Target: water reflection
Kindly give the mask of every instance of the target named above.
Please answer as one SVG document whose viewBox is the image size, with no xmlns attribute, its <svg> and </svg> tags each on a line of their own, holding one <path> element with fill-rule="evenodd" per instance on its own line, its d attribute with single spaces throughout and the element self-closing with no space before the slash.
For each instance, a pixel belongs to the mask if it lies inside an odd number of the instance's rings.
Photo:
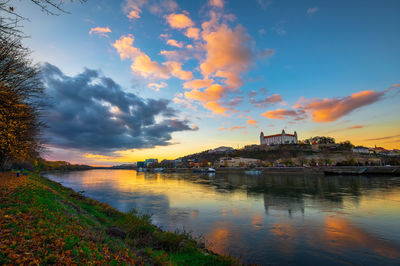
<svg viewBox="0 0 400 266">
<path fill-rule="evenodd" d="M 291 175 L 248 176 L 239 173 L 219 174 L 214 175 L 142 173 L 128 170 L 90 170 L 90 171 L 48 174 L 49 177 L 75 190 L 84 190 L 86 195 L 108 203 L 124 212 L 134 208 L 142 212 L 153 214 L 152 218 L 154 223 L 168 230 L 183 229 L 191 231 L 198 236 L 203 236 L 207 241 L 207 247 L 217 252 L 235 255 L 246 262 L 263 264 L 278 263 L 317 264 L 358 263 L 369 264 L 397 264 L 400 259 L 400 228 L 398 224 L 400 216 L 400 178 L 334 177 Z"/>
</svg>

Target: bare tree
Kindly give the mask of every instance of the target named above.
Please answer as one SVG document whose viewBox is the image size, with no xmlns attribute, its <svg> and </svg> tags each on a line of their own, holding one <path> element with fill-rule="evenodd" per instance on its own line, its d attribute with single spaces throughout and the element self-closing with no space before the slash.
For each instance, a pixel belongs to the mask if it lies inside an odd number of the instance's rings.
<svg viewBox="0 0 400 266">
<path fill-rule="evenodd" d="M 20 23 L 25 20 L 29 20 L 29 19 L 17 13 L 13 4 L 16 1 L 8 0 L 0 0 L 0 38 L 8 37 L 12 36 L 17 37 L 25 37 L 23 32 Z M 42 11 L 50 15 L 59 15 L 63 13 L 69 13 L 63 6 L 66 1 L 64 0 L 29 0 L 34 4 L 38 6 Z M 88 0 L 76 0 L 81 2 L 85 2 Z M 66 2 L 72 2 L 75 0 L 69 0 Z"/>
</svg>

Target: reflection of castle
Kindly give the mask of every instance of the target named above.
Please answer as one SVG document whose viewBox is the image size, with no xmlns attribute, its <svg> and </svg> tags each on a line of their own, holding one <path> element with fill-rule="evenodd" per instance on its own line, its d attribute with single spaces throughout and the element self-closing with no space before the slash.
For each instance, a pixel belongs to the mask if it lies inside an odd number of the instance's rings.
<svg viewBox="0 0 400 266">
<path fill-rule="evenodd" d="M 296 144 L 298 143 L 296 130 L 294 133 L 295 134 L 286 134 L 284 130 L 283 129 L 281 134 L 279 134 L 266 136 L 265 137 L 263 132 L 260 133 L 260 145 L 283 144 Z"/>
<path fill-rule="evenodd" d="M 264 194 L 264 206 L 267 213 L 270 210 L 283 211 L 287 211 L 290 216 L 291 214 L 296 212 L 300 212 L 304 215 L 304 203 L 302 199 L 300 198 L 286 197 L 278 196 L 274 195 Z"/>
</svg>

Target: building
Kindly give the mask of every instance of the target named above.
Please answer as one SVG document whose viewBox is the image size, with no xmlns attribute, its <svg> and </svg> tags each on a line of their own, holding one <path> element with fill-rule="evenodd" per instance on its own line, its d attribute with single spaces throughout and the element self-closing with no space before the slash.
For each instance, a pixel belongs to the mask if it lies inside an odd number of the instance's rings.
<svg viewBox="0 0 400 266">
<path fill-rule="evenodd" d="M 389 152 L 389 151 L 381 147 L 377 147 L 376 144 L 374 148 L 372 148 L 373 153 L 378 154 L 388 154 Z"/>
<path fill-rule="evenodd" d="M 223 157 L 217 162 L 217 166 L 220 167 L 243 167 L 256 166 L 260 165 L 261 161 L 259 159 L 247 158 L 237 158 Z"/>
<path fill-rule="evenodd" d="M 264 145 L 283 144 L 296 144 L 298 143 L 297 134 L 295 130 L 294 134 L 287 134 L 283 129 L 281 134 L 279 134 L 266 136 L 265 137 L 263 132 L 260 133 L 260 145 Z"/>
<path fill-rule="evenodd" d="M 368 154 L 370 153 L 370 149 L 366 147 L 360 146 L 356 146 L 358 147 L 354 147 L 352 150 L 353 153 Z"/>
<path fill-rule="evenodd" d="M 144 162 L 145 166 L 148 167 L 153 166 L 158 164 L 158 159 L 146 159 Z"/>
<path fill-rule="evenodd" d="M 145 162 L 143 161 L 138 161 L 137 164 L 138 169 L 139 168 L 143 168 L 146 167 Z"/>
</svg>

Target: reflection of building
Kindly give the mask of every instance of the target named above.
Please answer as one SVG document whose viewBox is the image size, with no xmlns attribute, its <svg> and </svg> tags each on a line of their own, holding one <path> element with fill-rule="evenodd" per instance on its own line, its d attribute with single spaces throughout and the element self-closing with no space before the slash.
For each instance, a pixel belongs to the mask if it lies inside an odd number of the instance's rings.
<svg viewBox="0 0 400 266">
<path fill-rule="evenodd" d="M 291 215 L 292 213 L 299 212 L 304 213 L 304 203 L 302 199 L 301 198 L 291 197 L 285 197 L 274 195 L 264 194 L 264 206 L 267 213 L 270 210 L 282 211 L 286 211 Z"/>
<path fill-rule="evenodd" d="M 298 143 L 296 130 L 294 133 L 295 134 L 287 134 L 283 129 L 281 134 L 279 134 L 266 136 L 265 137 L 263 132 L 260 133 L 260 145 L 264 145 L 281 144 L 296 144 Z"/>
</svg>

